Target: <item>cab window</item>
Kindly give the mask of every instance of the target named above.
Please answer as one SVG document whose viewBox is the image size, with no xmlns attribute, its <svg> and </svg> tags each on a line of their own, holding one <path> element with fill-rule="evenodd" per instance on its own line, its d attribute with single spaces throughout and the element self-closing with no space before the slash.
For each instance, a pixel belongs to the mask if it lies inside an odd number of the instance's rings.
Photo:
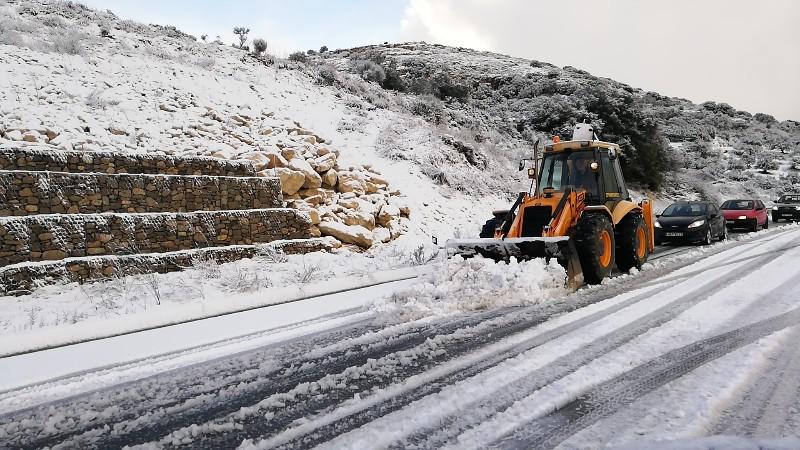
<svg viewBox="0 0 800 450">
<path fill-rule="evenodd" d="M 619 199 L 622 195 L 619 181 L 616 176 L 613 163 L 608 159 L 606 155 L 600 158 L 603 165 L 603 179 L 605 192 L 609 200 Z"/>
</svg>

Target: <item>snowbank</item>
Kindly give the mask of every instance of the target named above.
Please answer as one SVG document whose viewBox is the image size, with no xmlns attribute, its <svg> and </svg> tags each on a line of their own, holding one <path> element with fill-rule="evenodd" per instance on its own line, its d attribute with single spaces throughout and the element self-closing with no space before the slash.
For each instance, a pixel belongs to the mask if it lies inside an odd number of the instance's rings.
<svg viewBox="0 0 800 450">
<path fill-rule="evenodd" d="M 399 321 L 412 320 L 431 315 L 444 315 L 461 312 L 501 307 L 529 305 L 556 300 L 569 292 L 566 286 L 566 272 L 556 261 L 546 262 L 542 259 L 518 262 L 514 258 L 508 263 L 498 262 L 481 257 L 465 259 L 457 256 L 444 262 L 436 263 L 431 274 L 420 277 L 420 282 L 411 289 L 396 293 L 387 299 L 375 303 L 372 308 L 382 314 L 387 321 Z"/>
</svg>

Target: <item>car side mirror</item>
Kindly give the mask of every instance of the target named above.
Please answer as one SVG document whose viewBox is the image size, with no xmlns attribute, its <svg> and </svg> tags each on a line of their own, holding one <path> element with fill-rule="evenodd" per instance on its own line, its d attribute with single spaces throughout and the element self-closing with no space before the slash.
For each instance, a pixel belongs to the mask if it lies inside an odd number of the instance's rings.
<svg viewBox="0 0 800 450">
<path fill-rule="evenodd" d="M 656 218 L 660 218 L 661 216 L 661 214 L 656 214 L 655 216 Z"/>
</svg>

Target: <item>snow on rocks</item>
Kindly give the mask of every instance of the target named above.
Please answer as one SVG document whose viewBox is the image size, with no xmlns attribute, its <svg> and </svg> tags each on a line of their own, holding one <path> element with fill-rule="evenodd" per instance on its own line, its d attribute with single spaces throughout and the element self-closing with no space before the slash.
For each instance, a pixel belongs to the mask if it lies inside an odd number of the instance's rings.
<svg viewBox="0 0 800 450">
<path fill-rule="evenodd" d="M 221 46 L 202 44 L 183 34 L 164 36 L 164 30 L 144 25 L 131 28 L 129 23 L 121 24 L 115 16 L 92 11 L 90 20 L 102 16 L 114 30 L 114 40 L 86 40 L 81 43 L 84 53 L 70 57 L 69 70 L 63 70 L 64 55 L 38 50 L 36 46 L 7 46 L 0 58 L 0 83 L 10 88 L 0 91 L 0 146 L 35 146 L 42 149 L 105 152 L 158 153 L 179 156 L 210 156 L 227 160 L 250 160 L 260 176 L 281 178 L 283 193 L 291 208 L 302 201 L 319 210 L 320 216 L 330 213 L 325 220 L 346 224 L 357 224 L 378 235 L 374 243 L 396 238 L 409 230 L 410 210 L 401 208 L 400 216 L 390 207 L 380 220 L 377 214 L 400 192 L 389 188 L 389 178 L 374 169 L 383 164 L 358 152 L 360 146 L 341 138 L 333 124 L 342 111 L 337 98 L 302 79 L 303 73 L 287 73 L 243 63 L 240 52 Z M 51 41 L 50 27 L 40 27 L 39 14 L 23 15 L 9 7 L 7 12 L 30 27 L 26 41 Z M 64 26 L 95 36 L 97 26 L 79 15 L 64 16 Z M 376 207 L 366 210 L 337 204 L 343 193 L 353 193 L 357 198 L 372 196 L 365 200 Z M 26 9 L 40 12 L 51 6 L 30 2 Z M 215 61 L 209 68 L 191 61 L 203 58 Z M 264 77 L 264 70 L 272 71 L 268 84 L 257 80 Z M 317 124 L 322 130 L 307 126 L 296 119 Z M 322 100 L 305 103 L 309 93 Z M 348 166 L 340 165 L 343 152 L 348 158 Z M 322 134 L 335 134 L 337 143 Z M 142 41 L 142 36 L 159 37 Z"/>
<path fill-rule="evenodd" d="M 383 314 L 387 321 L 399 321 L 412 320 L 431 315 L 440 315 L 498 307 L 528 305 L 546 302 L 562 297 L 567 294 L 565 270 L 556 261 L 546 262 L 541 259 L 517 262 L 514 258 L 509 263 L 499 262 L 480 257 L 465 259 L 457 256 L 443 263 L 439 263 L 430 275 L 421 278 L 415 286 L 407 291 L 396 293 L 388 299 L 377 303 L 372 307 Z"/>
</svg>

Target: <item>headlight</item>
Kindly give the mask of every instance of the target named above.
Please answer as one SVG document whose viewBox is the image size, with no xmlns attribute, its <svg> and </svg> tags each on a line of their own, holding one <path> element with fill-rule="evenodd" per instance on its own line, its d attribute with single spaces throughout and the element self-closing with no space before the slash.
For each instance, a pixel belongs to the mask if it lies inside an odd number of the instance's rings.
<svg viewBox="0 0 800 450">
<path fill-rule="evenodd" d="M 701 226 L 705 224 L 705 220 L 703 219 L 690 223 L 692 224 L 688 225 L 688 228 L 696 228 Z"/>
<path fill-rule="evenodd" d="M 773 210 L 778 210 L 778 207 L 777 206 L 773 206 L 772 209 Z"/>
<path fill-rule="evenodd" d="M 796 210 L 800 210 L 800 206 L 796 206 L 795 208 Z"/>
<path fill-rule="evenodd" d="M 661 228 L 661 226 L 659 222 L 660 221 L 656 221 L 654 224 L 654 227 L 657 228 Z"/>
<path fill-rule="evenodd" d="M 746 220 L 747 218 L 747 216 L 741 215 L 743 216 L 739 216 L 738 219 L 739 220 Z"/>
</svg>

